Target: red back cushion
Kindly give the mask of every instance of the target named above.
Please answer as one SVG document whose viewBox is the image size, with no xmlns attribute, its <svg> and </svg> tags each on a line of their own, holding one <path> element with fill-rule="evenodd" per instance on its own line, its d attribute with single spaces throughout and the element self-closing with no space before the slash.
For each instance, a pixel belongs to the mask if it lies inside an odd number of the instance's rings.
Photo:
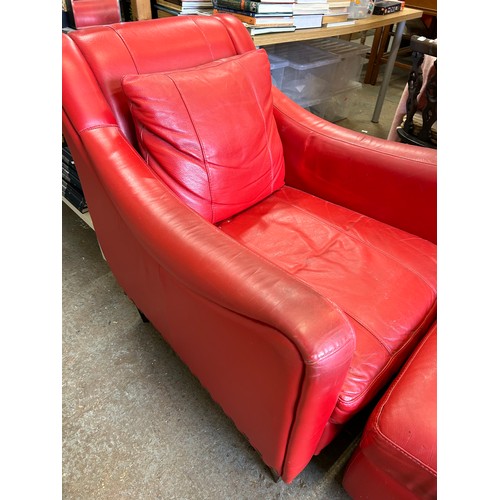
<svg viewBox="0 0 500 500">
<path fill-rule="evenodd" d="M 273 115 L 272 104 L 270 67 L 266 52 L 261 49 L 230 57 L 188 69 L 143 75 L 126 75 L 122 81 L 122 87 L 129 101 L 141 152 L 147 162 L 162 180 L 188 205 L 213 224 L 227 218 L 253 205 L 284 185 L 284 163 L 282 146 Z"/>
</svg>

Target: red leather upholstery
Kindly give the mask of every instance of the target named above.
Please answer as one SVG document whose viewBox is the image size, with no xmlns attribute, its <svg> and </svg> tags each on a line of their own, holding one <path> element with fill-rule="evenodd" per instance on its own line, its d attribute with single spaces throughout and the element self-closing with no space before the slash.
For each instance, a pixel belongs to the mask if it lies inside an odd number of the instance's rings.
<svg viewBox="0 0 500 500">
<path fill-rule="evenodd" d="M 249 209 L 214 226 L 191 209 L 159 177 L 138 152 L 134 126 L 121 83 L 123 76 L 191 68 L 256 49 L 243 25 L 232 16 L 184 16 L 91 28 L 63 35 L 63 133 L 74 156 L 101 248 L 119 284 L 180 356 L 270 466 L 287 482 L 291 482 L 315 454 L 333 439 L 341 426 L 373 398 L 377 390 L 393 376 L 435 319 L 436 151 L 375 139 L 342 128 L 315 117 L 272 88 L 274 117 L 283 147 L 286 185 Z M 214 131 L 224 118 L 223 95 L 206 95 L 206 108 L 212 110 L 216 98 L 220 109 L 213 125 Z"/>
<path fill-rule="evenodd" d="M 121 21 L 120 5 L 119 0 L 70 0 L 70 6 L 75 26 L 78 29 L 91 26 L 117 23 Z"/>
<path fill-rule="evenodd" d="M 374 410 L 366 426 L 360 443 L 348 465 L 343 480 L 343 485 L 353 499 L 385 500 L 389 498 L 408 499 L 435 499 L 437 495 L 437 329 L 435 324 L 418 347 L 403 369 Z"/>
<path fill-rule="evenodd" d="M 126 75 L 122 82 L 123 89 L 130 101 L 141 153 L 153 170 L 185 203 L 211 222 L 217 222 L 254 205 L 284 185 L 284 170 L 283 149 L 274 118 L 269 60 L 265 51 L 261 49 L 223 59 L 190 69 L 144 75 Z M 215 99 L 207 103 L 207 95 L 217 96 L 224 88 L 224 99 Z M 214 128 L 214 119 L 219 124 Z"/>
</svg>

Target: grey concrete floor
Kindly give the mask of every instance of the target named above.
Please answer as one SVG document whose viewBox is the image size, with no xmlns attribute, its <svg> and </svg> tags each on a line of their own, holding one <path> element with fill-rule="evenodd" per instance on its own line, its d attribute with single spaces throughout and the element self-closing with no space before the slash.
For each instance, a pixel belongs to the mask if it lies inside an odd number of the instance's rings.
<svg viewBox="0 0 500 500">
<path fill-rule="evenodd" d="M 344 460 L 338 460 L 339 449 L 331 445 L 312 461 L 292 484 L 275 483 L 258 455 L 151 325 L 142 322 L 136 309 L 117 284 L 101 254 L 94 232 L 63 203 L 62 214 L 62 311 L 63 315 L 62 328 L 62 497 L 69 500 L 111 499 L 263 499 L 286 498 L 309 499 L 349 499 L 340 482 Z M 370 122 L 379 86 L 364 85 L 352 107 L 350 117 L 337 124 L 375 136 L 386 137 L 408 73 L 396 67 L 378 125 Z"/>
</svg>

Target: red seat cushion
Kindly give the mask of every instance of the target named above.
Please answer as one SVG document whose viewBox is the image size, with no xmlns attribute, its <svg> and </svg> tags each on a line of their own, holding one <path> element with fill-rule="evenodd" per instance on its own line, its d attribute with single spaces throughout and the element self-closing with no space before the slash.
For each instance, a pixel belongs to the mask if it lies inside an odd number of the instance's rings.
<svg viewBox="0 0 500 500">
<path fill-rule="evenodd" d="M 126 75 L 122 81 L 123 90 L 130 101 L 140 149 L 144 158 L 157 174 L 185 203 L 211 222 L 216 222 L 241 211 L 258 202 L 284 185 L 284 163 L 282 147 L 273 114 L 270 67 L 266 52 L 261 49 L 222 59 L 189 69 L 142 75 Z"/>
<path fill-rule="evenodd" d="M 219 223 L 221 230 L 305 283 L 339 306 L 350 319 L 356 336 L 356 347 L 353 360 L 331 420 L 332 424 L 343 424 L 380 390 L 400 367 L 433 321 L 436 311 L 436 246 L 430 242 L 292 188 L 286 186 L 262 202 L 229 220 Z"/>
<path fill-rule="evenodd" d="M 346 469 L 343 480 L 344 487 L 354 499 L 363 498 L 382 500 L 389 498 L 414 499 L 434 499 L 437 495 L 437 327 L 434 325 L 415 351 L 389 389 L 377 405 L 369 418 L 360 443 Z"/>
</svg>

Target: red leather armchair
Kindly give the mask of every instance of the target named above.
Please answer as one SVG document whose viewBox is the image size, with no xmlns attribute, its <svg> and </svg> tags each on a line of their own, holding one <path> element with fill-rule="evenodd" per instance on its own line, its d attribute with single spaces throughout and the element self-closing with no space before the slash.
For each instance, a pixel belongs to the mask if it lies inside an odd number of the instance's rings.
<svg viewBox="0 0 500 500">
<path fill-rule="evenodd" d="M 175 350 L 271 468 L 283 480 L 290 483 L 356 413 L 374 399 L 403 364 L 436 317 L 436 152 L 366 136 L 340 127 L 313 116 L 272 86 L 266 54 L 256 48 L 243 25 L 231 15 L 213 16 L 183 16 L 98 27 L 63 34 L 63 133 L 75 160 L 99 243 L 112 272 L 130 299 Z"/>
</svg>

